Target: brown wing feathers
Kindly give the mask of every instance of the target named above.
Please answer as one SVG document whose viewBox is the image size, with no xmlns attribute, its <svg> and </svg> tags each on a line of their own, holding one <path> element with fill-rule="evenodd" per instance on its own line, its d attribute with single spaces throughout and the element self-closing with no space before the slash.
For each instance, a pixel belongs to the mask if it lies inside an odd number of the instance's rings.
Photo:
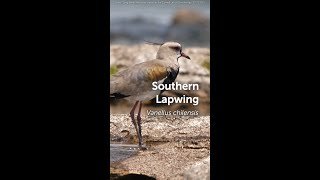
<svg viewBox="0 0 320 180">
<path fill-rule="evenodd" d="M 156 66 L 152 67 L 148 69 L 147 70 L 147 76 L 148 80 L 152 83 L 154 81 L 158 81 L 165 78 L 167 75 L 167 69 L 165 67 L 161 66 Z"/>
</svg>

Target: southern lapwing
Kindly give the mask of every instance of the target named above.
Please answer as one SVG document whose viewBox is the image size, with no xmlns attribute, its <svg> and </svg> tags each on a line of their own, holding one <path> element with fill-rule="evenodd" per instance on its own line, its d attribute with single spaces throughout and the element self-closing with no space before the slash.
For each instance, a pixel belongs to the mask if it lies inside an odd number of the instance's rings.
<svg viewBox="0 0 320 180">
<path fill-rule="evenodd" d="M 179 58 L 184 57 L 188 59 L 191 58 L 182 52 L 182 47 L 179 43 L 175 42 L 166 42 L 161 44 L 155 43 L 148 43 L 154 45 L 158 45 L 160 46 L 156 56 L 156 59 L 143 62 L 132 66 L 125 70 L 121 71 L 110 77 L 110 97 L 117 98 L 124 98 L 129 100 L 135 102 L 130 114 L 132 121 L 137 133 L 139 141 L 139 147 L 141 150 L 143 141 L 141 131 L 141 113 L 142 101 L 154 99 L 157 95 L 161 94 L 165 90 L 152 90 L 152 83 L 156 82 L 159 84 L 170 84 L 174 82 L 179 72 L 179 64 L 178 62 Z M 140 101 L 140 105 L 137 117 L 137 124 L 134 118 L 134 113 L 137 106 Z"/>
</svg>

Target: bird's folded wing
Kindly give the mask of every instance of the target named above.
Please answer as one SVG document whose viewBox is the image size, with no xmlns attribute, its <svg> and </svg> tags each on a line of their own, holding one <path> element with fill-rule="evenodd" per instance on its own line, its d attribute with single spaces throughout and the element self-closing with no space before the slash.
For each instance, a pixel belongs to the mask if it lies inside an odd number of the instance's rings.
<svg viewBox="0 0 320 180">
<path fill-rule="evenodd" d="M 169 69 L 163 66 L 157 65 L 159 66 L 154 66 L 147 68 L 145 74 L 147 81 L 151 82 L 163 80 L 164 78 L 168 76 L 169 70 Z"/>
<path fill-rule="evenodd" d="M 111 77 L 110 82 L 110 94 L 117 94 L 123 96 L 128 96 L 140 94 L 146 91 L 152 90 L 152 83 L 155 82 L 162 83 L 170 74 L 171 69 L 167 67 L 162 64 L 149 61 L 149 63 L 138 64 Z"/>
</svg>

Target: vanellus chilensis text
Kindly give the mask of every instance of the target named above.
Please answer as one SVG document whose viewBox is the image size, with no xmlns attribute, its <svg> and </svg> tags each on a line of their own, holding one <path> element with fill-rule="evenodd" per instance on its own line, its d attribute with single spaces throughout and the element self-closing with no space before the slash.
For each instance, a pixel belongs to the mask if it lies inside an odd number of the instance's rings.
<svg viewBox="0 0 320 180">
<path fill-rule="evenodd" d="M 141 113 L 142 101 L 151 100 L 161 93 L 165 90 L 152 90 L 152 83 L 156 82 L 159 84 L 170 84 L 174 82 L 179 72 L 179 65 L 178 61 L 180 57 L 184 57 L 188 59 L 191 58 L 182 52 L 182 47 L 179 43 L 175 42 L 166 42 L 162 44 L 152 43 L 150 44 L 156 45 L 160 45 L 159 49 L 156 56 L 156 59 L 143 62 L 132 66 L 125 70 L 121 71 L 110 77 L 110 97 L 117 98 L 124 98 L 135 102 L 135 103 L 130 113 L 130 116 L 137 133 L 139 141 L 139 148 L 142 148 L 143 141 L 141 131 Z M 140 104 L 136 122 L 134 118 L 134 114 L 136 107 L 140 101 Z"/>
</svg>

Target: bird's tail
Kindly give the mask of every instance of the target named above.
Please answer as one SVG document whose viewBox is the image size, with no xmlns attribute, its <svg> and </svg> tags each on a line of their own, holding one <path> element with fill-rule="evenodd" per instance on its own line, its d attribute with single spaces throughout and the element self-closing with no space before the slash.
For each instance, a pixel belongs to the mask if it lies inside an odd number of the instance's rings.
<svg viewBox="0 0 320 180">
<path fill-rule="evenodd" d="M 110 98 L 118 98 L 116 99 L 128 97 L 130 95 L 126 95 L 122 94 L 119 90 L 119 87 L 118 86 L 119 82 L 117 81 L 121 80 L 115 77 L 111 76 L 110 79 Z"/>
<path fill-rule="evenodd" d="M 111 76 L 110 79 L 110 97 L 114 97 L 113 93 L 114 95 L 116 92 L 116 78 L 113 76 Z"/>
</svg>

